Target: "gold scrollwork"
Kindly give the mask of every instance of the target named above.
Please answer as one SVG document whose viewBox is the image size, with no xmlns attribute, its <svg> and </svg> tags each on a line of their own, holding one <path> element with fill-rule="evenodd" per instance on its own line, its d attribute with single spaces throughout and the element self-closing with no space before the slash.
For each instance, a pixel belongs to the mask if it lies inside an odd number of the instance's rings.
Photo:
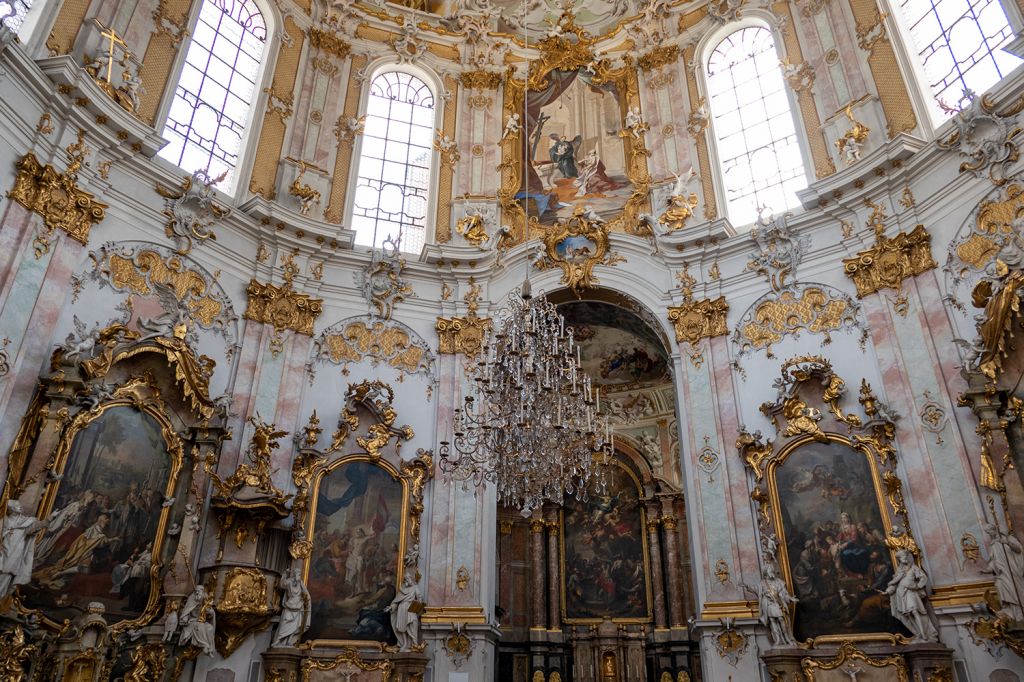
<svg viewBox="0 0 1024 682">
<path fill-rule="evenodd" d="M 882 657 L 872 657 L 859 650 L 851 640 L 844 640 L 841 645 L 838 653 L 834 659 L 819 659 L 806 657 L 801 660 L 801 668 L 808 682 L 814 682 L 817 678 L 817 671 L 826 671 L 838 668 L 848 661 L 853 660 L 863 661 L 869 666 L 880 669 L 892 668 L 896 676 L 894 682 L 910 682 L 909 669 L 903 656 L 899 654 L 893 654 Z"/>
<path fill-rule="evenodd" d="M 357 650 L 353 648 L 346 648 L 338 655 L 332 659 L 305 658 L 302 663 L 302 682 L 311 682 L 313 671 L 333 671 L 343 667 L 354 668 L 360 671 L 369 672 L 379 671 L 381 673 L 380 682 L 391 682 L 394 666 L 392 662 L 386 659 L 369 661 L 362 658 Z"/>
<path fill-rule="evenodd" d="M 459 74 L 459 82 L 467 89 L 474 90 L 494 90 L 500 85 L 503 79 L 503 73 L 497 72 L 478 69 L 479 70 L 466 71 Z"/>
<path fill-rule="evenodd" d="M 148 682 L 152 680 L 158 680 L 162 678 L 166 665 L 167 652 L 162 644 L 146 644 L 139 647 L 133 652 L 131 667 L 124 677 L 124 682 Z"/>
<path fill-rule="evenodd" d="M 269 324 L 278 332 L 288 329 L 312 337 L 314 323 L 321 313 L 323 301 L 293 290 L 292 284 L 289 280 L 279 287 L 269 283 L 261 283 L 253 278 L 247 288 L 248 305 L 244 317 L 255 322 Z"/>
<path fill-rule="evenodd" d="M 684 301 L 680 306 L 668 307 L 668 318 L 672 323 L 675 330 L 676 339 L 678 343 L 688 343 L 692 345 L 704 338 L 711 338 L 728 334 L 726 322 L 729 306 L 724 296 L 714 299 L 708 299 Z"/>
<path fill-rule="evenodd" d="M 493 325 L 491 318 L 481 318 L 474 315 L 468 315 L 463 317 L 437 318 L 436 327 L 439 337 L 439 353 L 444 354 L 463 354 L 469 357 L 474 357 L 480 350 L 487 332 L 492 329 Z"/>
<path fill-rule="evenodd" d="M 598 281 L 592 272 L 596 264 L 612 265 L 625 259 L 611 251 L 608 233 L 609 224 L 602 220 L 593 218 L 583 206 L 577 206 L 571 216 L 565 220 L 557 222 L 543 237 L 546 251 L 545 260 L 549 263 L 559 265 L 563 271 L 562 283 L 566 284 L 579 297 L 584 290 L 592 288 Z M 582 247 L 568 247 L 564 244 L 573 237 L 584 237 L 590 244 Z"/>
<path fill-rule="evenodd" d="M 398 323 L 363 318 L 344 325 L 340 328 L 332 326 L 315 341 L 318 356 L 329 359 L 332 363 L 343 365 L 343 373 L 347 373 L 347 365 L 368 358 L 375 364 L 383 362 L 404 373 L 412 374 L 430 372 L 431 356 L 426 343 L 414 337 L 414 333 Z"/>
<path fill-rule="evenodd" d="M 0 634 L 0 678 L 5 682 L 22 682 L 25 678 L 25 665 L 29 658 L 35 654 L 37 649 L 36 645 L 29 643 L 20 624 L 16 624 L 13 628 Z"/>
<path fill-rule="evenodd" d="M 266 627 L 270 620 L 270 610 L 267 599 L 268 593 L 268 584 L 265 576 L 258 568 L 236 567 L 230 570 L 225 577 L 223 591 L 220 601 L 215 606 L 217 617 L 216 643 L 218 652 L 226 658 L 232 654 L 249 635 Z"/>
<path fill-rule="evenodd" d="M 351 45 L 339 37 L 338 34 L 325 28 L 313 27 L 309 29 L 309 38 L 311 46 L 339 59 L 343 59 L 349 55 L 351 51 Z"/>
<path fill-rule="evenodd" d="M 776 297 L 772 297 L 757 305 L 753 312 L 751 320 L 738 329 L 738 339 L 742 344 L 755 348 L 765 348 L 780 342 L 784 336 L 802 330 L 814 333 L 822 333 L 829 339 L 829 333 L 856 323 L 856 311 L 852 310 L 846 300 L 832 296 L 823 288 L 812 286 L 804 288 L 802 292 L 784 291 Z"/>
<path fill-rule="evenodd" d="M 938 266 L 932 257 L 930 248 L 931 236 L 921 224 L 909 233 L 901 232 L 891 238 L 884 235 L 886 213 L 881 206 L 868 202 L 873 210 L 868 224 L 875 230 L 876 242 L 871 248 L 860 252 L 854 257 L 843 260 L 845 274 L 856 284 L 858 299 L 882 289 L 890 288 L 900 292 L 904 279 L 918 275 Z"/>
<path fill-rule="evenodd" d="M 31 151 L 16 162 L 17 174 L 13 188 L 6 195 L 42 218 L 47 232 L 36 239 L 37 257 L 49 250 L 49 235 L 59 228 L 81 244 L 88 244 L 90 229 L 103 220 L 107 205 L 96 200 L 94 195 L 78 187 L 78 172 L 84 164 L 88 149 L 84 144 L 84 131 L 80 130 L 77 143 L 69 145 L 66 149 L 70 161 L 64 173 L 59 172 L 50 164 L 42 165 Z"/>
<path fill-rule="evenodd" d="M 643 72 L 648 72 L 679 60 L 681 53 L 679 46 L 674 44 L 656 47 L 638 58 L 637 65 Z"/>
</svg>

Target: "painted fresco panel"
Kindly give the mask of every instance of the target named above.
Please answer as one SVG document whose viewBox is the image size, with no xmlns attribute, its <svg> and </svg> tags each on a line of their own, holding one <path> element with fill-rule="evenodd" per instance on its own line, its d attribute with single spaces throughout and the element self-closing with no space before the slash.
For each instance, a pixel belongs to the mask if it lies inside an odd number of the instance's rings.
<svg viewBox="0 0 1024 682">
<path fill-rule="evenodd" d="M 567 500 L 563 514 L 563 587 L 565 614 L 566 619 L 644 619 L 649 617 L 649 607 L 643 531 L 643 515 L 635 480 L 621 466 L 612 466 L 608 472 L 607 494 L 600 495 L 593 491 L 586 501 Z"/>
<path fill-rule="evenodd" d="M 47 528 L 38 541 L 31 584 L 22 587 L 27 606 L 41 609 L 54 620 L 77 617 L 90 601 L 105 604 L 107 621 L 135 618 L 145 611 L 150 598 L 154 540 L 160 528 L 164 500 L 172 463 L 159 423 L 149 415 L 129 407 L 112 407 L 75 436 L 47 522 Z M 174 546 L 164 547 L 165 557 Z M 176 543 L 176 538 L 168 537 L 169 543 Z"/>
<path fill-rule="evenodd" d="M 311 626 L 305 639 L 344 639 L 389 641 L 394 639 L 386 608 L 394 598 L 401 538 L 403 485 L 382 467 L 365 461 L 353 461 L 334 468 L 321 479 L 316 504 L 312 554 L 310 558 L 307 582 L 312 601 Z"/>
<path fill-rule="evenodd" d="M 867 454 L 843 444 L 811 442 L 794 450 L 776 471 L 776 483 L 786 551 L 794 595 L 797 599 L 794 628 L 797 639 L 827 635 L 887 632 L 906 633 L 890 614 L 888 599 L 883 593 L 893 575 L 892 557 L 884 542 L 886 530 Z"/>
</svg>

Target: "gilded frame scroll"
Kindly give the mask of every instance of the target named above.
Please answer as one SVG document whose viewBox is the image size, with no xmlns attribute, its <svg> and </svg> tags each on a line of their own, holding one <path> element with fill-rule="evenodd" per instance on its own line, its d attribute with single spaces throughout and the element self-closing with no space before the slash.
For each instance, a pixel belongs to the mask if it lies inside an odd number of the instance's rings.
<svg viewBox="0 0 1024 682">
<path fill-rule="evenodd" d="M 641 539 L 642 557 L 644 576 L 644 589 L 646 601 L 646 616 L 640 617 L 610 618 L 610 621 L 619 624 L 646 624 L 653 623 L 653 602 L 654 602 L 648 542 L 646 508 L 643 502 L 643 485 L 639 478 L 631 468 L 617 457 L 613 459 L 614 465 L 623 471 L 629 478 L 636 490 L 640 524 L 638 531 Z M 604 621 L 601 617 L 585 618 L 568 617 L 567 592 L 566 551 L 565 545 L 566 515 L 564 507 L 559 510 L 559 553 L 560 575 L 560 607 L 563 622 L 569 624 L 596 624 Z"/>
<path fill-rule="evenodd" d="M 607 231 L 636 233 L 640 214 L 650 211 L 651 178 L 647 160 L 651 153 L 642 134 L 632 134 L 627 131 L 626 116 L 630 110 L 639 111 L 641 106 L 636 65 L 629 55 L 624 56 L 624 65 L 614 69 L 608 58 L 598 58 L 593 49 L 598 40 L 576 24 L 571 11 L 565 10 L 559 20 L 563 32 L 557 36 L 550 36 L 540 41 L 540 60 L 532 61 L 525 77 L 517 79 L 510 76 L 505 79 L 502 120 L 507 120 L 513 113 L 522 113 L 527 90 L 536 91 L 547 87 L 549 74 L 555 70 L 574 71 L 585 68 L 591 70 L 594 84 L 613 84 L 619 93 L 620 135 L 624 146 L 625 174 L 632 186 L 632 193 L 617 216 L 607 221 Z M 513 229 L 510 245 L 541 236 L 547 231 L 536 216 L 529 216 L 516 196 L 521 190 L 526 170 L 520 153 L 521 145 L 518 135 L 510 135 L 501 141 L 501 179 L 497 195 L 501 209 L 500 224 L 508 224 Z M 525 125 L 521 134 L 528 134 Z"/>
<path fill-rule="evenodd" d="M 112 409 L 133 408 L 152 418 L 159 424 L 171 461 L 167 480 L 163 494 L 165 499 L 175 497 L 184 463 L 184 445 L 175 429 L 152 375 L 133 376 L 112 392 L 111 397 L 90 410 L 81 410 L 64 425 L 57 445 L 45 467 L 51 472 L 38 506 L 37 516 L 44 520 L 51 512 L 61 484 L 61 480 L 76 438 L 85 429 Z M 111 626 L 111 633 L 117 633 L 146 624 L 156 616 L 161 602 L 161 572 L 163 565 L 161 557 L 167 536 L 166 532 L 173 507 L 164 507 L 161 512 L 152 542 L 149 595 L 143 612 L 136 618 L 122 620 Z M 45 625 L 58 630 L 61 624 L 50 618 L 42 609 L 27 609 L 19 600 L 19 610 L 40 614 Z"/>
</svg>

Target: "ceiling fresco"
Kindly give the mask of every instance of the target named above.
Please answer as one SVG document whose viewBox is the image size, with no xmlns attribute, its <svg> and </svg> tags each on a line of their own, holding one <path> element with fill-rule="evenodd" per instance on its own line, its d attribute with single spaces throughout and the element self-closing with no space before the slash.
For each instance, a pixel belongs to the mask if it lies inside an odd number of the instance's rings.
<svg viewBox="0 0 1024 682">
<path fill-rule="evenodd" d="M 574 332 L 575 338 L 580 344 L 582 364 L 596 385 L 615 391 L 657 385 L 670 381 L 670 363 L 668 354 L 657 333 L 637 315 L 616 305 L 595 301 L 571 301 L 559 305 L 558 309 Z"/>
</svg>

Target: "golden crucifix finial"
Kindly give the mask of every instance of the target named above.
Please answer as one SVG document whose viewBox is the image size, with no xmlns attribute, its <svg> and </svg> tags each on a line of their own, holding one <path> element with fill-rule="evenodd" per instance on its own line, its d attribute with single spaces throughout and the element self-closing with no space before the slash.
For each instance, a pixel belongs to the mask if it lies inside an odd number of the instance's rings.
<svg viewBox="0 0 1024 682">
<path fill-rule="evenodd" d="M 114 53 L 115 45 L 119 45 L 127 51 L 127 45 L 124 40 L 120 38 L 112 28 L 108 28 L 100 33 L 101 38 L 109 40 L 107 74 L 106 79 L 107 83 L 112 83 L 112 68 L 114 60 Z"/>
</svg>

